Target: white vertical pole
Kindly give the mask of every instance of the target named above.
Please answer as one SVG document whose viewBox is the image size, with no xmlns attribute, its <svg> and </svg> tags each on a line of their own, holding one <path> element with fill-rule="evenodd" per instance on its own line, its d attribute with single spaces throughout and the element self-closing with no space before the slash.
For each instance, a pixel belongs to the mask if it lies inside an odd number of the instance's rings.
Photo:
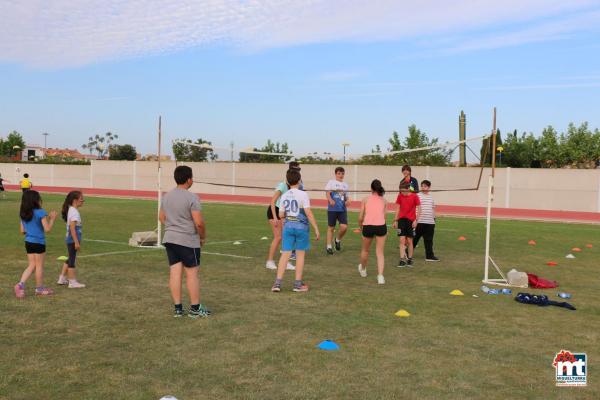
<svg viewBox="0 0 600 400">
<path fill-rule="evenodd" d="M 506 177 L 505 198 L 505 206 L 506 208 L 510 208 L 510 201 L 511 181 L 511 169 L 512 168 L 509 167 L 505 168 L 506 173 Z"/>
<path fill-rule="evenodd" d="M 54 182 L 55 168 L 54 169 L 55 165 L 53 164 L 52 163 L 50 170 L 50 185 L 53 186 L 54 186 Z"/>
<path fill-rule="evenodd" d="M 353 167 L 354 171 L 354 184 L 353 191 L 354 189 L 353 200 L 356 201 L 357 199 L 357 195 L 358 195 L 357 191 L 358 185 L 358 166 L 356 163 Z"/>
<path fill-rule="evenodd" d="M 162 171 L 161 168 L 161 116 L 159 116 L 158 129 L 158 167 L 157 194 L 158 202 L 157 200 L 158 205 L 157 218 L 157 236 L 158 240 L 157 245 L 160 245 L 161 241 L 161 225 L 159 217 L 161 206 L 162 193 L 161 180 Z"/>
<path fill-rule="evenodd" d="M 598 175 L 598 195 L 597 208 L 597 212 L 600 212 L 600 172 Z"/>
<path fill-rule="evenodd" d="M 136 160 L 133 160 L 132 171 L 133 189 L 133 190 L 137 190 L 137 167 Z"/>
<path fill-rule="evenodd" d="M 90 188 L 93 188 L 94 186 L 93 174 L 94 160 L 91 160 L 90 165 Z"/>
<path fill-rule="evenodd" d="M 490 257 L 489 253 L 490 249 L 490 241 L 491 219 L 491 210 L 493 199 L 493 186 L 494 178 L 491 176 L 489 176 L 488 185 L 488 197 L 487 201 L 486 222 L 486 231 L 485 254 L 485 262 L 484 281 L 488 281 L 488 277 L 489 261 Z"/>
</svg>

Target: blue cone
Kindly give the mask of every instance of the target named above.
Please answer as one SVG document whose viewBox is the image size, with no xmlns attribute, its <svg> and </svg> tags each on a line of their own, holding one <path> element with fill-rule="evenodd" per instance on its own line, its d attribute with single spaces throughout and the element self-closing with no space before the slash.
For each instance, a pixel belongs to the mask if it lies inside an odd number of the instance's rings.
<svg viewBox="0 0 600 400">
<path fill-rule="evenodd" d="M 338 344 L 330 340 L 326 340 L 319 343 L 319 345 L 317 347 L 322 350 L 331 351 L 339 350 L 340 348 Z"/>
</svg>

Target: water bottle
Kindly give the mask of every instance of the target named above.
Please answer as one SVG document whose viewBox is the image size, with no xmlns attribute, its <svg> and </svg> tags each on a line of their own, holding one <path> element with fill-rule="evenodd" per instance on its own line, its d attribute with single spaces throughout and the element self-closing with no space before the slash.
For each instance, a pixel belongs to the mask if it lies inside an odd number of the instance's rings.
<svg viewBox="0 0 600 400">
<path fill-rule="evenodd" d="M 507 288 L 503 288 L 501 292 L 502 292 L 502 294 L 508 295 L 512 294 L 512 290 Z"/>
<path fill-rule="evenodd" d="M 482 291 L 487 294 L 487 292 L 488 294 L 490 290 L 487 286 L 483 285 L 482 284 L 481 289 Z"/>
<path fill-rule="evenodd" d="M 488 294 L 492 295 L 496 295 L 500 293 L 501 292 L 497 289 L 490 289 L 488 293 Z"/>
<path fill-rule="evenodd" d="M 558 295 L 560 298 L 567 299 L 571 298 L 571 294 L 563 292 L 559 292 Z"/>
</svg>

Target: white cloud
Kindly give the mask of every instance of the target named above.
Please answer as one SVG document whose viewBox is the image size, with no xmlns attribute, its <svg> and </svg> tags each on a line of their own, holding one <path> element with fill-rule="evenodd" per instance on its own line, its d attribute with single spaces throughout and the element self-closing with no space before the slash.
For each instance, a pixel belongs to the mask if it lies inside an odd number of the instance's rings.
<svg viewBox="0 0 600 400">
<path fill-rule="evenodd" d="M 125 2 L 114 0 L 24 0 L 0 2 L 0 62 L 15 63 L 38 67 L 57 67 L 74 66 L 173 51 L 200 46 L 226 45 L 249 50 L 337 41 L 363 42 L 385 40 L 422 39 L 426 37 L 441 37 L 516 23 L 532 23 L 546 17 L 586 11 L 591 6 L 598 5 L 598 0 L 506 0 L 502 2 L 487 0 L 456 0 L 452 1 L 422 0 L 417 2 L 394 0 L 201 0 L 182 0 L 171 2 L 155 0 L 130 0 Z M 542 33 L 535 40 L 554 39 L 553 33 Z M 560 34 L 567 34 L 569 29 L 565 28 Z M 476 40 L 471 48 L 478 48 Z"/>
</svg>

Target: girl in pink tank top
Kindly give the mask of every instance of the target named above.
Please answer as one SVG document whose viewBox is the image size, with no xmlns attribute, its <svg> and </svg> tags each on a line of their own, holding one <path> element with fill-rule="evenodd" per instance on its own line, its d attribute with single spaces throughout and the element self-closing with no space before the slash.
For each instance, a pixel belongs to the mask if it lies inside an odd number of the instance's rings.
<svg viewBox="0 0 600 400">
<path fill-rule="evenodd" d="M 376 179 L 371 182 L 371 195 L 363 199 L 359 216 L 359 224 L 362 230 L 362 248 L 358 268 L 359 274 L 363 277 L 367 276 L 366 268 L 371 244 L 374 238 L 376 242 L 376 253 L 378 272 L 377 280 L 379 284 L 384 284 L 385 280 L 383 275 L 384 269 L 384 249 L 387 232 L 387 227 L 385 219 L 385 214 L 387 203 L 384 197 L 385 191 L 380 181 Z"/>
</svg>

